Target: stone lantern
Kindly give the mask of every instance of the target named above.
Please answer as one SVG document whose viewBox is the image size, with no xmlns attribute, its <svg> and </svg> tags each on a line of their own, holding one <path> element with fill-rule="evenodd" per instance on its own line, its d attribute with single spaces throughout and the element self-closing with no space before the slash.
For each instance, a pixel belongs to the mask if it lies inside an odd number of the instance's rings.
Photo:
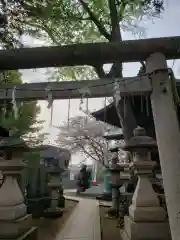
<svg viewBox="0 0 180 240">
<path fill-rule="evenodd" d="M 3 158 L 8 161 L 11 160 L 13 160 L 21 163 L 23 159 L 23 153 L 25 152 L 29 152 L 31 149 L 27 144 L 21 137 L 15 136 L 9 136 L 8 138 L 4 138 L 0 143 L 0 148 L 3 150 L 4 154 Z M 26 167 L 26 164 L 24 164 L 24 168 L 22 168 L 18 173 L 17 171 L 16 177 L 20 188 L 24 195 L 25 191 L 25 185 L 23 177 L 23 171 Z"/>
<path fill-rule="evenodd" d="M 25 236 L 36 240 L 37 229 L 32 227 L 32 219 L 30 214 L 27 214 L 27 208 L 24 202 L 23 194 L 21 190 L 17 181 L 17 177 L 20 173 L 25 167 L 25 164 L 21 160 L 19 154 L 25 146 L 25 142 L 21 138 L 11 137 L 5 137 L 0 142 L 0 148 L 4 155 L 5 159 L 0 162 L 0 170 L 2 171 L 4 180 L 2 185 L 0 189 L 0 239 L 13 239 L 20 238 L 24 239 Z"/>
<path fill-rule="evenodd" d="M 57 217 L 62 216 L 63 212 L 62 207 L 64 207 L 65 201 L 63 194 L 63 190 L 62 183 L 60 178 L 61 170 L 59 166 L 50 166 L 47 170 L 48 175 L 49 173 L 50 180 L 48 184 L 48 188 L 50 189 L 50 194 L 51 196 L 50 207 L 44 212 L 44 216 L 49 217 Z"/>
<path fill-rule="evenodd" d="M 104 191 L 101 195 L 96 198 L 99 200 L 104 200 L 111 201 L 112 199 L 112 195 L 111 180 L 115 181 L 112 178 L 114 178 L 115 175 L 119 175 L 118 174 L 117 172 L 113 174 L 113 177 L 112 177 L 111 172 L 108 167 L 104 171 Z M 123 135 L 120 131 L 119 133 L 116 129 L 116 131 L 112 131 L 105 133 L 103 137 L 108 141 L 115 140 L 121 140 L 123 139 Z M 118 160 L 118 151 L 115 150 L 114 152 L 116 155 L 114 159 L 115 162 L 115 159 Z M 106 148 L 106 153 L 104 154 L 108 154 L 108 145 Z M 105 160 L 106 165 L 109 165 L 108 161 L 106 162 Z M 113 150 L 112 151 L 113 153 Z M 106 157 L 107 159 L 107 156 Z"/>
<path fill-rule="evenodd" d="M 133 154 L 133 161 L 131 167 L 134 172 L 138 176 L 138 180 L 135 191 L 132 198 L 132 203 L 129 207 L 129 216 L 124 216 L 124 229 L 122 233 L 123 239 L 146 239 L 150 240 L 159 239 L 170 239 L 170 235 L 169 226 L 164 208 L 160 207 L 159 199 L 154 191 L 150 180 L 152 177 L 152 170 L 157 163 L 151 160 L 151 151 L 156 150 L 157 146 L 156 142 L 150 137 L 146 136 L 146 133 L 144 129 L 138 126 L 134 131 L 134 136 L 124 145 L 123 149 L 128 151 Z"/>
<path fill-rule="evenodd" d="M 113 215 L 113 211 L 116 214 L 118 214 L 119 208 L 119 201 L 120 195 L 119 188 L 120 188 L 122 184 L 120 178 L 120 172 L 124 170 L 124 167 L 118 164 L 118 155 L 119 147 L 117 146 L 115 146 L 109 149 L 109 150 L 114 156 L 112 157 L 111 164 L 109 168 L 110 174 L 110 182 L 112 190 L 112 209 L 110 209 L 110 211 Z"/>
</svg>

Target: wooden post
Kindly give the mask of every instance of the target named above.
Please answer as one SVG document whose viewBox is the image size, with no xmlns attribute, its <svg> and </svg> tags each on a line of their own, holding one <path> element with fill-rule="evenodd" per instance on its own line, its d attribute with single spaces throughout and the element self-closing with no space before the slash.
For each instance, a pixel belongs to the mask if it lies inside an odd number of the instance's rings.
<svg viewBox="0 0 180 240">
<path fill-rule="evenodd" d="M 153 53 L 146 61 L 148 74 L 154 72 L 151 76 L 152 86 L 151 102 L 154 119 L 157 142 L 159 151 L 160 161 L 162 172 L 164 186 L 167 206 L 169 218 L 172 240 L 179 240 L 180 232 L 180 132 L 179 125 L 177 117 L 176 108 L 174 102 L 171 82 L 168 75 L 167 69 L 167 65 L 166 60 L 164 55 L 160 53 Z M 161 70 L 165 69 L 165 71 L 161 71 Z M 159 72 L 158 69 L 161 69 Z"/>
</svg>

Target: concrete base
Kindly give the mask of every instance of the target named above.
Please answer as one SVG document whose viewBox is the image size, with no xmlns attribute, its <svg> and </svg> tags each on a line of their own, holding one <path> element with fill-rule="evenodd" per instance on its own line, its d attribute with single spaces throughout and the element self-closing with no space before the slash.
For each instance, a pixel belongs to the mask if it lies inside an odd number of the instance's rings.
<svg viewBox="0 0 180 240">
<path fill-rule="evenodd" d="M 43 214 L 43 217 L 48 218 L 57 218 L 62 216 L 63 214 L 63 209 L 61 208 L 54 208 L 56 209 L 52 208 L 47 209 Z"/>
<path fill-rule="evenodd" d="M 129 214 L 132 219 L 136 222 L 154 222 L 154 221 L 158 222 L 162 222 L 166 221 L 166 214 L 165 209 L 159 206 L 151 207 L 137 207 L 133 205 L 130 205 L 129 208 Z"/>
<path fill-rule="evenodd" d="M 0 221 L 0 239 L 15 239 L 22 235 L 31 229 L 32 223 L 32 219 L 31 215 L 25 215 L 25 216 L 19 219 L 12 221 Z"/>
<path fill-rule="evenodd" d="M 126 216 L 124 218 L 124 231 L 121 232 L 122 239 L 125 240 L 171 240 L 171 238 L 169 224 L 168 222 L 134 222 L 130 217 Z"/>
</svg>

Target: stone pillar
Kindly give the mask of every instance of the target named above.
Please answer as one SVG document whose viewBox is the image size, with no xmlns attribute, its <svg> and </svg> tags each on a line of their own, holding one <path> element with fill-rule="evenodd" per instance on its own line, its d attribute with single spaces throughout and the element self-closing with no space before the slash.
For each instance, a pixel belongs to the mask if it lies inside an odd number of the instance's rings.
<svg viewBox="0 0 180 240">
<path fill-rule="evenodd" d="M 124 230 L 122 234 L 123 239 L 129 239 L 136 240 L 143 239 L 154 240 L 158 239 L 165 240 L 171 239 L 170 233 L 169 226 L 164 208 L 160 207 L 159 199 L 154 191 L 150 180 L 152 177 L 152 169 L 157 164 L 150 159 L 150 149 L 155 147 L 156 145 L 155 141 L 152 138 L 145 136 L 145 130 L 139 127 L 134 130 L 134 136 L 128 142 L 125 148 L 134 153 L 133 158 L 133 162 L 131 166 L 136 174 L 138 175 L 138 182 L 132 199 L 132 203 L 129 207 L 129 216 L 124 216 Z"/>
<path fill-rule="evenodd" d="M 24 239 L 29 238 L 33 239 L 37 239 L 37 228 L 32 228 L 32 220 L 31 215 L 27 214 L 27 209 L 24 203 L 24 198 L 16 179 L 16 175 L 24 168 L 24 164 L 19 161 L 13 160 L 8 160 L 6 161 L 0 161 L 0 169 L 3 173 L 4 181 L 0 189 L 0 239 L 20 239 L 18 238 Z"/>
<path fill-rule="evenodd" d="M 168 212 L 171 231 L 172 239 L 175 240 L 179 240 L 180 236 L 180 143 L 180 131 L 176 108 L 174 101 L 172 82 L 168 74 L 167 65 L 166 60 L 164 55 L 160 53 L 154 53 L 146 60 L 147 70 L 151 77 L 152 86 L 151 103 L 155 126 L 156 136 L 158 147 L 163 180 L 164 187 Z"/>
<path fill-rule="evenodd" d="M 54 168 L 55 167 L 50 167 L 52 168 L 49 168 L 48 172 L 51 178 L 49 184 L 48 182 L 48 187 L 50 190 L 51 194 L 51 198 L 50 207 L 45 211 L 44 216 L 49 217 L 55 217 L 62 216 L 63 212 L 62 208 L 59 207 L 59 202 L 62 197 L 64 197 L 60 195 L 63 194 L 62 189 L 62 183 L 60 181 L 60 174 L 59 170 Z"/>
</svg>

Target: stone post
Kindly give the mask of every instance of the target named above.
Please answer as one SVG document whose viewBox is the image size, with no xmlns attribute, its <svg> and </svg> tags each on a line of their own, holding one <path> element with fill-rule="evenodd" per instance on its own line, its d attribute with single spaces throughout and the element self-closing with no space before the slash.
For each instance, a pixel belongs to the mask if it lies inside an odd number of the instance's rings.
<svg viewBox="0 0 180 240">
<path fill-rule="evenodd" d="M 59 169 L 53 168 L 55 167 L 50 167 L 48 170 L 48 172 L 50 176 L 50 182 L 48 183 L 48 187 L 50 190 L 51 194 L 51 198 L 50 207 L 45 211 L 44 215 L 48 217 L 55 217 L 62 216 L 63 212 L 62 208 L 59 207 L 59 202 L 63 196 L 60 196 L 63 194 L 62 189 L 62 184 L 60 180 L 60 173 Z"/>
<path fill-rule="evenodd" d="M 168 212 L 171 231 L 172 239 L 175 240 L 179 240 L 180 234 L 180 143 L 180 135 L 179 122 L 177 116 L 177 110 L 174 101 L 173 91 L 172 84 L 172 80 L 169 76 L 167 66 L 166 59 L 164 55 L 160 53 L 153 53 L 146 61 L 147 74 L 150 74 L 152 85 L 151 103 L 155 126 L 156 136 L 158 147 L 161 167 L 167 207 Z"/>
<path fill-rule="evenodd" d="M 136 174 L 138 175 L 138 182 L 132 199 L 132 203 L 129 207 L 129 216 L 124 216 L 124 230 L 122 234 L 123 239 L 130 239 L 135 240 L 144 239 L 153 240 L 157 239 L 166 240 L 171 239 L 170 233 L 169 226 L 164 208 L 160 207 L 159 199 L 154 191 L 150 180 L 152 177 L 152 169 L 157 164 L 150 159 L 150 153 L 151 149 L 156 147 L 156 142 L 151 138 L 146 136 L 145 130 L 141 127 L 137 127 L 134 131 L 134 136 L 129 140 L 125 146 L 125 148 L 133 153 L 133 162 L 131 166 Z"/>
<path fill-rule="evenodd" d="M 27 214 L 27 209 L 24 203 L 24 198 L 19 186 L 17 182 L 16 175 L 24 168 L 24 164 L 19 161 L 15 160 L 0 161 L 0 169 L 3 173 L 4 181 L 0 189 L 0 239 L 29 239 L 36 239 L 37 235 L 37 228 L 32 228 L 32 220 L 31 215 Z"/>
</svg>

